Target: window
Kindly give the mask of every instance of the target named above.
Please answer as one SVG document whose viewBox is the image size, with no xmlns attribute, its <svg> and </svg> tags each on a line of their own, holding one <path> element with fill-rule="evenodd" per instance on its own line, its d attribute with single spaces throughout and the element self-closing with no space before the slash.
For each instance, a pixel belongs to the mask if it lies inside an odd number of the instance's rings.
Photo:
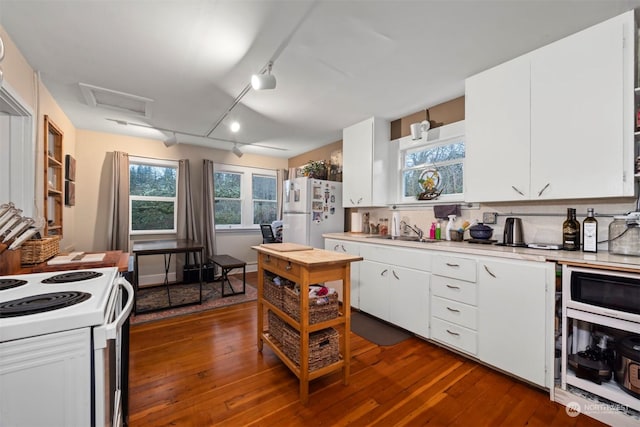
<svg viewBox="0 0 640 427">
<path fill-rule="evenodd" d="M 440 182 L 438 187 L 442 192 L 438 200 L 455 200 L 462 199 L 463 189 L 463 171 L 465 152 L 464 138 L 461 136 L 442 140 L 424 142 L 421 140 L 403 144 L 400 151 L 401 161 L 401 200 L 405 202 L 415 202 L 417 195 L 423 191 L 419 181 L 423 172 L 430 170 L 437 170 Z"/>
<path fill-rule="evenodd" d="M 130 223 L 129 228 L 130 234 L 154 234 L 177 233 L 177 191 L 178 161 L 173 161 L 131 157 L 129 169 L 130 177 L 130 208 Z"/>
<path fill-rule="evenodd" d="M 271 170 L 228 165 L 216 164 L 214 168 L 215 214 L 216 229 L 253 228 L 258 228 L 260 223 L 270 223 L 277 219 L 277 178 L 276 171 Z"/>
</svg>

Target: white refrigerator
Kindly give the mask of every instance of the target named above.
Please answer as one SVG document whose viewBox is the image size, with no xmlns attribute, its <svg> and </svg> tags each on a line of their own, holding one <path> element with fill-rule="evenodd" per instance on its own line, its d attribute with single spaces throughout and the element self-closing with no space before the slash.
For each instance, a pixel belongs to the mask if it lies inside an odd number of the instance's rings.
<svg viewBox="0 0 640 427">
<path fill-rule="evenodd" d="M 294 243 L 311 246 L 317 248 L 324 248 L 324 242 L 323 233 L 338 232 L 344 231 L 344 210 L 342 206 L 342 183 L 338 182 L 314 179 L 303 177 L 285 181 L 283 200 L 283 242 Z"/>
</svg>

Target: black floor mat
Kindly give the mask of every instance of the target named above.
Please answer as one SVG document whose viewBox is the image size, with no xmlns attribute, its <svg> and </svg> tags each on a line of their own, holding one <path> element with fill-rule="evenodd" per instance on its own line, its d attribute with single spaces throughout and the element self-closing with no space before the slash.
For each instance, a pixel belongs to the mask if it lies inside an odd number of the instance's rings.
<svg viewBox="0 0 640 427">
<path fill-rule="evenodd" d="M 409 338 L 413 335 L 400 328 L 396 327 L 367 314 L 355 311 L 351 313 L 351 331 L 369 341 L 382 346 L 388 346 L 397 344 Z"/>
</svg>

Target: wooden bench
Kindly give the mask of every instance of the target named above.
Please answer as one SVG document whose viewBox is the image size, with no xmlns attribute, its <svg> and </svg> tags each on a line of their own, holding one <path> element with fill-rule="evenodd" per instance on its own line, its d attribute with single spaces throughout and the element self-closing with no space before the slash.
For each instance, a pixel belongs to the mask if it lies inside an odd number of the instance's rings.
<svg viewBox="0 0 640 427">
<path fill-rule="evenodd" d="M 222 281 L 222 297 L 225 297 L 234 295 L 245 294 L 246 286 L 246 262 L 235 258 L 229 255 L 224 254 L 222 255 L 215 255 L 209 260 L 221 268 L 221 275 L 214 281 Z M 228 277 L 228 273 L 235 268 L 242 268 L 243 272 L 242 291 L 235 291 L 230 282 Z M 225 293 L 225 284 L 227 284 L 230 290 L 230 292 Z"/>
</svg>

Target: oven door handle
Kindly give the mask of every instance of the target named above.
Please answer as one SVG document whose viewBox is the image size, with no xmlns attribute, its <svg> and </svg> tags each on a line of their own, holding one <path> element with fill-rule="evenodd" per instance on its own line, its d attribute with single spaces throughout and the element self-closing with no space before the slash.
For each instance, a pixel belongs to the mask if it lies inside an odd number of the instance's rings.
<svg viewBox="0 0 640 427">
<path fill-rule="evenodd" d="M 128 281 L 123 278 L 117 278 L 117 286 L 125 288 L 127 292 L 128 296 L 127 302 L 122 309 L 117 318 L 111 322 L 94 328 L 94 348 L 105 348 L 107 341 L 116 339 L 117 334 L 128 317 L 132 310 L 134 298 L 134 291 L 132 286 Z M 114 304 L 117 304 L 117 298 L 115 298 Z"/>
</svg>

